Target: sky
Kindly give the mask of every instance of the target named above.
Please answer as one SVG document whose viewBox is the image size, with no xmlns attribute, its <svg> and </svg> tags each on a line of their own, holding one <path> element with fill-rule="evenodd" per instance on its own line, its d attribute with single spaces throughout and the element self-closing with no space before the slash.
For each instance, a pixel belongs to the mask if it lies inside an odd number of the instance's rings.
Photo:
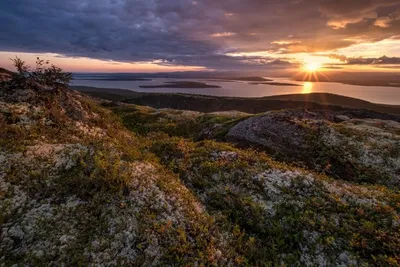
<svg viewBox="0 0 400 267">
<path fill-rule="evenodd" d="M 12 68 L 10 58 L 17 56 L 32 64 L 37 56 L 46 59 L 68 71 L 77 72 L 159 72 L 182 71 L 246 71 L 327 70 L 400 72 L 400 0 L 195 0 L 1 0 L 0 6 L 0 67 Z"/>
</svg>

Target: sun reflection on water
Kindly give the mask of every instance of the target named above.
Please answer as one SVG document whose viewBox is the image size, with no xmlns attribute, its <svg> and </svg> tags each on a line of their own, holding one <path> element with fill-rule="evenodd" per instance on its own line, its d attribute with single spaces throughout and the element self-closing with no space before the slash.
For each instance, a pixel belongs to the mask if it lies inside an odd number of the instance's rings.
<svg viewBox="0 0 400 267">
<path fill-rule="evenodd" d="M 304 94 L 308 94 L 312 92 L 313 87 L 313 83 L 311 82 L 304 82 L 303 87 L 302 93 Z"/>
</svg>

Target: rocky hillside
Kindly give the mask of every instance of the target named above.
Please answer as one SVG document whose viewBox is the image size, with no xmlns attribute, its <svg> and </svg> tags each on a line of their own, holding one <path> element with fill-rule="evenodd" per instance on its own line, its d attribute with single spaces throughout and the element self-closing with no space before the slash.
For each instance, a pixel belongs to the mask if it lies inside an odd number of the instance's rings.
<svg viewBox="0 0 400 267">
<path fill-rule="evenodd" d="M 9 80 L 0 84 L 0 266 L 61 266 L 281 266 L 398 266 L 400 262 L 400 231 L 399 156 L 400 125 L 397 121 L 357 117 L 353 114 L 331 114 L 298 110 L 276 111 L 258 115 L 236 112 L 205 113 L 154 108 L 96 100 L 69 89 L 36 85 L 15 88 Z"/>
</svg>

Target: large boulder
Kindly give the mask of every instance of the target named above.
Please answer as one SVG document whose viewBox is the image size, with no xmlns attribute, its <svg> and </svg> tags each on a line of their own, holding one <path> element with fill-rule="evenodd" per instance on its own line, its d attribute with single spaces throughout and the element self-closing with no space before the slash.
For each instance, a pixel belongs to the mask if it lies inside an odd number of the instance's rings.
<svg viewBox="0 0 400 267">
<path fill-rule="evenodd" d="M 311 135 L 317 131 L 319 123 L 323 118 L 320 114 L 299 110 L 289 110 L 284 112 L 268 112 L 262 115 L 252 117 L 241 122 L 231 128 L 227 135 L 227 140 L 245 144 L 251 144 L 262 147 L 273 153 L 289 155 L 301 153 L 308 148 L 308 141 Z"/>
<path fill-rule="evenodd" d="M 227 140 L 241 145 L 257 147 L 267 151 L 276 157 L 291 163 L 295 162 L 317 171 L 326 173 L 334 177 L 347 180 L 377 184 L 382 184 L 392 187 L 400 187 L 400 123 L 390 120 L 363 118 L 364 119 L 347 118 L 338 122 L 336 114 L 315 113 L 299 110 L 285 110 L 287 111 L 271 112 L 244 120 L 231 128 L 227 135 Z"/>
</svg>

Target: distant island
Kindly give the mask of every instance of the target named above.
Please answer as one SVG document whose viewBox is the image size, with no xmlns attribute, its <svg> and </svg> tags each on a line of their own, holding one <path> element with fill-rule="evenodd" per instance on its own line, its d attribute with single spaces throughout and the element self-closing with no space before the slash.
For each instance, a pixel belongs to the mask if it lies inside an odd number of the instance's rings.
<svg viewBox="0 0 400 267">
<path fill-rule="evenodd" d="M 211 85 L 204 83 L 200 82 L 184 81 L 178 81 L 176 82 L 165 82 L 165 84 L 157 85 L 142 85 L 138 87 L 143 88 L 191 88 L 195 89 L 202 88 L 222 88 L 219 86 L 215 85 Z"/>
<path fill-rule="evenodd" d="M 236 81 L 234 80 L 228 80 L 216 78 L 214 79 L 205 79 L 206 81 L 213 82 L 217 82 L 232 83 Z"/>
<path fill-rule="evenodd" d="M 285 86 L 303 86 L 299 84 L 288 83 L 272 82 L 253 82 L 248 84 L 255 85 L 268 85 Z"/>
<path fill-rule="evenodd" d="M 242 81 L 260 82 L 268 82 L 273 81 L 273 80 L 260 77 L 255 76 L 253 77 L 234 77 L 220 78 L 218 79 L 225 80 Z"/>
<path fill-rule="evenodd" d="M 154 79 L 146 78 L 126 77 L 106 77 L 102 78 L 90 77 L 86 78 L 86 77 L 84 78 L 74 78 L 74 80 L 86 80 L 103 81 L 151 81 Z"/>
</svg>

